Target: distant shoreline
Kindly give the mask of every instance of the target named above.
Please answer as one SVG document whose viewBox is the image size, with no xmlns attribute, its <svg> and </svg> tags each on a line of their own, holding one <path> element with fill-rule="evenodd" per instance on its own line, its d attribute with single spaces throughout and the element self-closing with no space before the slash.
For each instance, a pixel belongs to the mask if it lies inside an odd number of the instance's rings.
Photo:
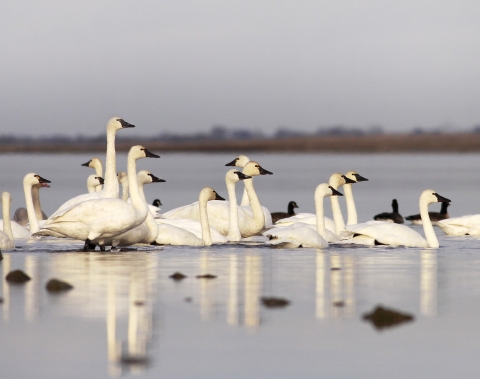
<svg viewBox="0 0 480 379">
<path fill-rule="evenodd" d="M 480 152 L 480 134 L 472 133 L 458 133 L 456 134 L 417 134 L 379 135 L 345 136 L 309 136 L 282 138 L 261 139 L 178 141 L 170 142 L 147 138 L 125 139 L 118 139 L 116 143 L 116 151 L 121 152 L 128 151 L 132 145 L 141 144 L 153 151 L 180 152 L 203 152 L 207 153 L 224 152 L 239 152 L 306 153 L 436 153 L 444 152 L 459 153 Z M 26 142 L 12 142 L 0 144 L 0 154 L 21 153 L 72 153 L 105 152 L 105 143 L 96 141 L 94 143 L 87 141 L 54 143 L 50 142 L 30 141 Z"/>
</svg>

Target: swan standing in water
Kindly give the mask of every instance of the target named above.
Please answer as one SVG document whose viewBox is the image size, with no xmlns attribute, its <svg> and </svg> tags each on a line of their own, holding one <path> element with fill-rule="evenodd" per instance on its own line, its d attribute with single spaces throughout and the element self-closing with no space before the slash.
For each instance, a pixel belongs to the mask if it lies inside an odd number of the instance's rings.
<svg viewBox="0 0 480 379">
<path fill-rule="evenodd" d="M 39 193 L 39 189 L 43 187 L 49 188 L 51 186 L 47 183 L 39 183 L 32 186 L 32 190 L 31 191 L 32 195 L 32 199 L 35 211 L 36 216 L 38 221 L 45 220 L 49 217 L 45 214 L 42 210 Z M 29 223 L 27 209 L 23 207 L 19 207 L 21 208 L 17 208 L 14 214 L 13 220 L 21 226 L 25 226 Z"/>
<path fill-rule="evenodd" d="M 344 196 L 330 185 L 326 183 L 319 184 L 315 191 L 315 202 L 317 223 L 316 228 L 312 225 L 298 223 L 290 226 L 273 228 L 263 233 L 264 236 L 268 236 L 272 245 L 279 245 L 286 248 L 308 247 L 313 248 L 324 248 L 328 247 L 327 236 L 325 226 L 325 222 L 323 200 L 325 196 Z"/>
<path fill-rule="evenodd" d="M 264 227 L 265 223 L 265 219 L 263 211 L 253 186 L 253 178 L 243 180 L 250 200 L 253 216 L 242 207 L 238 207 L 238 219 L 241 236 L 244 238 L 258 234 Z M 208 212 L 210 225 L 224 236 L 228 235 L 229 221 L 229 204 L 224 202 L 216 202 L 214 201 L 209 203 L 207 208 Z M 164 218 L 186 218 L 200 221 L 199 209 L 197 203 L 193 203 L 172 210 L 163 214 Z M 251 177 L 255 176 L 271 174 L 270 172 L 264 169 L 256 161 L 250 161 L 245 166 L 243 170 L 243 174 Z"/>
<path fill-rule="evenodd" d="M 80 165 L 91 168 L 95 169 L 96 176 L 101 177 L 103 176 L 103 165 L 101 159 L 97 157 L 95 157 L 83 164 Z M 94 192 L 99 192 L 102 190 L 102 186 L 97 186 Z"/>
<path fill-rule="evenodd" d="M 56 235 L 60 234 L 74 239 L 85 240 L 85 249 L 89 249 L 92 244 L 104 245 L 105 240 L 119 235 L 141 224 L 146 219 L 148 212 L 147 205 L 140 195 L 137 181 L 136 168 L 136 160 L 143 158 L 159 158 L 159 156 L 151 153 L 141 145 L 136 145 L 131 148 L 128 154 L 128 173 L 131 204 L 117 198 L 103 198 L 85 201 L 71 206 L 55 216 L 48 219 L 36 235 Z"/>
<path fill-rule="evenodd" d="M 112 251 L 118 251 L 117 246 L 129 246 L 137 243 L 148 244 L 154 243 L 154 242 L 158 235 L 158 227 L 150 211 L 148 211 L 145 221 L 136 227 L 111 239 L 105 240 L 104 246 L 112 246 Z M 144 185 L 147 184 L 165 182 L 165 180 L 157 177 L 147 170 L 140 170 L 137 175 L 137 180 L 140 196 L 145 202 Z M 93 250 L 94 246 L 92 246 Z"/>
<path fill-rule="evenodd" d="M 104 183 L 104 179 L 101 177 L 94 174 L 91 174 L 87 179 L 87 187 L 88 193 L 98 192 L 97 191 L 98 188 L 102 189 L 101 188 L 101 187 Z"/>
<path fill-rule="evenodd" d="M 3 227 L 3 231 L 0 231 L 0 250 L 11 250 L 15 248 L 13 232 L 12 231 L 10 219 L 10 215 L 11 197 L 9 192 L 3 192 L 1 197 L 2 201 L 2 214 L 4 222 Z"/>
<path fill-rule="evenodd" d="M 116 166 L 115 137 L 118 130 L 125 128 L 133 128 L 135 126 L 125 121 L 119 117 L 113 117 L 107 122 L 106 129 L 107 146 L 106 151 L 106 165 L 103 190 L 99 192 L 83 194 L 69 200 L 60 206 L 54 214 L 49 218 L 55 218 L 65 210 L 69 208 L 73 205 L 88 200 L 103 198 L 118 198 L 119 192 L 119 185 L 117 177 Z"/>
<path fill-rule="evenodd" d="M 202 246 L 208 246 L 212 245 L 212 239 L 210 231 L 209 220 L 207 209 L 207 202 L 214 200 L 225 200 L 220 196 L 210 187 L 206 187 L 201 190 L 198 202 L 192 204 L 198 208 L 202 233 L 202 239 L 198 238 L 195 234 L 173 225 L 165 224 L 158 224 L 159 232 L 156 242 L 157 244 L 168 245 Z"/>
<path fill-rule="evenodd" d="M 373 217 L 374 220 L 378 221 L 391 222 L 399 224 L 403 224 L 404 220 L 402 216 L 398 213 L 398 203 L 396 199 L 392 199 L 392 212 L 385 212 L 378 214 Z M 449 204 L 447 203 L 442 203 L 442 207 L 443 205 L 444 204 Z M 420 215 L 418 215 L 419 217 L 420 219 Z"/>
<path fill-rule="evenodd" d="M 422 219 L 425 239 L 418 233 L 407 226 L 388 222 L 374 221 L 353 225 L 347 226 L 346 229 L 354 234 L 354 239 L 358 237 L 362 238 L 363 244 L 370 245 L 384 245 L 414 247 L 422 247 L 439 248 L 438 240 L 428 214 L 428 205 L 437 202 L 450 202 L 450 200 L 443 197 L 432 190 L 424 190 L 421 195 L 419 201 L 420 214 Z"/>
</svg>

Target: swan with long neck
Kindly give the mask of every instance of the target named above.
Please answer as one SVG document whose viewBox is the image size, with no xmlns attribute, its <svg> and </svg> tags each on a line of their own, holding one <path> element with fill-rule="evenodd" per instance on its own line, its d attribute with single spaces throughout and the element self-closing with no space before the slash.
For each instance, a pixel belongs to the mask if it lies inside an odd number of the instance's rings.
<svg viewBox="0 0 480 379">
<path fill-rule="evenodd" d="M 107 141 L 106 156 L 106 166 L 104 180 L 104 186 L 102 191 L 98 192 L 83 194 L 75 197 L 62 204 L 50 218 L 55 218 L 60 214 L 62 214 L 65 209 L 69 209 L 73 205 L 84 201 L 103 198 L 118 198 L 119 194 L 119 185 L 117 177 L 116 166 L 115 138 L 117 131 L 126 128 L 133 128 L 135 126 L 125 121 L 119 117 L 113 117 L 107 122 L 106 129 L 106 137 Z"/>
<path fill-rule="evenodd" d="M 3 231 L 0 231 L 0 249 L 5 250 L 11 250 L 15 248 L 14 239 L 11 224 L 10 218 L 10 214 L 11 198 L 10 193 L 6 192 L 3 192 L 1 197 L 2 201 L 2 214 L 4 222 L 3 225 Z"/>
<path fill-rule="evenodd" d="M 106 239 L 114 237 L 140 225 L 147 218 L 148 210 L 146 202 L 141 198 L 137 182 L 136 167 L 136 160 L 144 158 L 159 158 L 140 145 L 132 147 L 128 154 L 128 173 L 131 204 L 117 198 L 104 198 L 85 201 L 74 205 L 53 217 L 49 218 L 36 235 L 55 235 L 60 234 L 75 239 L 84 240 L 86 249 L 92 244 L 104 245 Z"/>
<path fill-rule="evenodd" d="M 343 185 L 344 190 L 347 209 L 347 225 L 357 224 L 358 222 L 357 214 L 353 195 L 352 188 L 352 183 L 348 182 Z M 369 180 L 354 171 L 349 171 L 344 176 L 353 181 L 354 183 L 358 183 L 363 181 L 367 181 Z"/>
<path fill-rule="evenodd" d="M 32 199 L 34 206 L 36 216 L 38 221 L 45 220 L 49 217 L 45 214 L 42 210 L 39 193 L 39 189 L 44 187 L 48 188 L 51 186 L 47 183 L 39 183 L 32 186 Z M 27 209 L 23 207 L 18 207 L 14 214 L 13 220 L 21 226 L 25 226 L 29 223 Z"/>
<path fill-rule="evenodd" d="M 201 234 L 201 239 L 194 233 L 183 228 L 177 226 L 162 222 L 158 224 L 159 230 L 158 236 L 156 240 L 156 244 L 169 245 L 202 246 L 210 246 L 213 242 L 209 222 L 209 217 L 207 209 L 207 202 L 214 200 L 224 200 L 215 190 L 210 187 L 204 187 L 199 194 L 199 202 L 193 203 L 198 208 L 198 212 L 200 216 Z M 161 220 L 157 220 L 158 223 Z M 164 220 L 168 222 L 170 220 Z"/>
<path fill-rule="evenodd" d="M 331 196 L 344 196 L 330 185 L 326 183 L 322 183 L 316 187 L 314 198 L 315 200 L 316 217 L 317 221 L 316 226 L 299 223 L 289 226 L 273 228 L 262 234 L 268 236 L 272 245 L 290 248 L 302 247 L 319 248 L 324 248 L 328 247 L 327 233 L 325 227 L 325 221 L 323 201 L 324 197 Z"/>
<path fill-rule="evenodd" d="M 243 238 L 252 236 L 258 234 L 264 227 L 265 223 L 265 219 L 262 208 L 254 189 L 252 178 L 243 180 L 249 196 L 253 215 L 251 215 L 242 207 L 238 207 L 238 219 L 240 231 Z M 228 236 L 229 218 L 229 203 L 212 201 L 208 203 L 207 207 L 210 224 L 213 228 L 217 230 L 224 236 Z M 199 209 L 196 201 L 195 203 L 177 208 L 163 214 L 164 218 L 186 218 L 200 221 Z M 249 161 L 243 169 L 243 174 L 251 177 L 268 174 L 269 172 L 261 167 L 256 161 Z"/>
<path fill-rule="evenodd" d="M 103 177 L 103 165 L 101 159 L 97 157 L 93 158 L 87 162 L 80 165 L 86 167 L 93 168 L 95 171 L 96 176 L 101 177 Z M 99 192 L 102 190 L 102 186 L 97 186 L 94 192 Z"/>
<path fill-rule="evenodd" d="M 419 201 L 420 214 L 422 219 L 425 238 L 412 229 L 404 225 L 387 222 L 375 221 L 371 221 L 359 224 L 347 226 L 346 230 L 355 234 L 353 238 L 362 238 L 363 244 L 372 245 L 384 245 L 414 247 L 422 247 L 439 248 L 439 243 L 428 214 L 428 205 L 437 202 L 450 202 L 450 200 L 443 197 L 432 190 L 424 190 L 420 196 Z"/>
<path fill-rule="evenodd" d="M 138 226 L 110 239 L 104 240 L 104 246 L 112 246 L 112 250 L 115 250 L 119 246 L 129 246 L 137 243 L 150 244 L 154 242 L 158 235 L 158 227 L 150 211 L 147 214 L 145 221 Z M 147 184 L 165 182 L 165 180 L 157 177 L 147 170 L 140 170 L 137 175 L 137 180 L 140 196 L 145 202 L 144 185 Z"/>
<path fill-rule="evenodd" d="M 129 192 L 128 177 L 127 173 L 122 171 L 117 173 L 117 176 L 119 184 L 122 186 L 122 194 L 121 199 L 125 201 L 127 201 L 129 196 Z"/>
</svg>

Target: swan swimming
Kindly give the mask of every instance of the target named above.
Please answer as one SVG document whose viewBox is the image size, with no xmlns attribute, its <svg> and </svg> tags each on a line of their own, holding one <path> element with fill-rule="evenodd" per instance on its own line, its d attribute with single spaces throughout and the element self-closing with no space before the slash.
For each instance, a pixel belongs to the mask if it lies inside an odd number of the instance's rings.
<svg viewBox="0 0 480 379">
<path fill-rule="evenodd" d="M 439 248 L 438 240 L 428 214 L 428 205 L 437 202 L 450 202 L 450 200 L 443 197 L 432 190 L 424 190 L 421 195 L 419 201 L 420 212 L 423 223 L 425 238 L 415 231 L 407 226 L 388 222 L 374 221 L 353 225 L 346 226 L 347 231 L 354 233 L 353 239 L 358 238 L 362 239 L 362 244 L 371 245 L 384 245 L 414 247 L 422 247 Z"/>
<path fill-rule="evenodd" d="M 127 160 L 129 184 L 132 205 L 118 198 L 103 198 L 85 201 L 75 204 L 52 217 L 48 219 L 36 235 L 51 235 L 56 236 L 60 234 L 75 239 L 85 241 L 85 249 L 89 249 L 92 244 L 103 246 L 105 240 L 121 234 L 141 224 L 146 219 L 148 211 L 147 205 L 140 195 L 137 181 L 136 168 L 136 160 L 144 158 L 159 158 L 159 156 L 151 153 L 141 145 L 136 145 L 130 149 Z"/>
<path fill-rule="evenodd" d="M 42 210 L 39 193 L 39 189 L 45 187 L 50 189 L 50 185 L 47 183 L 39 183 L 32 186 L 32 191 L 31 189 L 33 203 L 37 220 L 42 221 L 40 220 L 45 220 L 49 217 Z M 14 214 L 13 221 L 22 226 L 27 226 L 28 222 L 29 224 L 27 209 L 23 207 L 18 207 Z"/>
<path fill-rule="evenodd" d="M 156 240 L 156 244 L 169 245 L 202 246 L 209 246 L 213 243 L 210 231 L 209 218 L 207 208 L 207 202 L 214 200 L 224 200 L 215 190 L 210 187 L 205 187 L 200 192 L 198 202 L 191 204 L 197 206 L 199 214 L 202 234 L 202 238 L 198 238 L 195 234 L 185 229 L 180 228 L 173 225 L 162 223 L 158 224 L 159 230 L 158 236 Z"/>
<path fill-rule="evenodd" d="M 312 225 L 297 223 L 293 225 L 283 227 L 273 228 L 262 234 L 268 236 L 272 245 L 288 248 L 306 247 L 313 248 L 324 248 L 328 247 L 327 236 L 325 226 L 325 222 L 323 200 L 325 196 L 344 196 L 330 185 L 326 183 L 319 184 L 315 191 L 315 203 L 317 223 L 316 228 Z"/>
<path fill-rule="evenodd" d="M 242 207 L 238 207 L 238 218 L 240 231 L 243 238 L 255 235 L 263 229 L 265 224 L 265 219 L 263 211 L 253 186 L 253 178 L 243 180 L 251 203 L 252 215 Z M 212 201 L 208 203 L 207 207 L 210 225 L 224 236 L 228 235 L 229 219 L 229 203 Z M 164 218 L 187 218 L 199 221 L 200 217 L 197 202 L 177 208 L 163 214 Z M 249 161 L 242 170 L 243 174 L 251 177 L 262 175 L 266 175 L 271 172 L 264 169 L 256 161 Z"/>
</svg>

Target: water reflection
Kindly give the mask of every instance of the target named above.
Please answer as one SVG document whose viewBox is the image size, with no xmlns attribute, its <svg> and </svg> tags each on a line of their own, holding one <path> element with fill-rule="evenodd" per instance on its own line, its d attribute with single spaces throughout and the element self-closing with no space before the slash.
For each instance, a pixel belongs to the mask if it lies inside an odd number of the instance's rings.
<svg viewBox="0 0 480 379">
<path fill-rule="evenodd" d="M 437 316 L 437 305 L 438 301 L 437 294 L 438 283 L 437 274 L 437 250 L 422 250 L 420 253 L 420 311 L 423 316 Z"/>
</svg>

